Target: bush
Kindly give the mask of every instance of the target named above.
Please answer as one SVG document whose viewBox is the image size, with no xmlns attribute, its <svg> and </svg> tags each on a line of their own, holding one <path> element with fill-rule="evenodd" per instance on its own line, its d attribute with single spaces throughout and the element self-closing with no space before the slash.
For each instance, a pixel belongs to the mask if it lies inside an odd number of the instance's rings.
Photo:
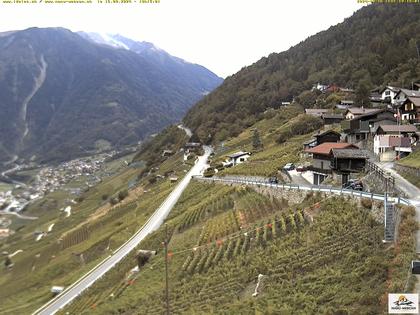
<svg viewBox="0 0 420 315">
<path fill-rule="evenodd" d="M 103 194 L 101 198 L 103 199 L 101 200 L 105 200 L 104 201 L 108 199 L 109 195 L 107 194 Z"/>
<path fill-rule="evenodd" d="M 369 209 L 373 208 L 372 207 L 372 200 L 368 199 L 361 199 L 361 204 L 364 208 Z"/>
<path fill-rule="evenodd" d="M 125 189 L 121 191 L 118 194 L 118 199 L 121 201 L 125 199 L 128 195 L 129 194 L 127 189 Z"/>
<path fill-rule="evenodd" d="M 112 207 L 113 206 L 115 205 L 118 204 L 119 200 L 116 198 L 114 197 L 109 200 L 109 201 Z"/>
</svg>

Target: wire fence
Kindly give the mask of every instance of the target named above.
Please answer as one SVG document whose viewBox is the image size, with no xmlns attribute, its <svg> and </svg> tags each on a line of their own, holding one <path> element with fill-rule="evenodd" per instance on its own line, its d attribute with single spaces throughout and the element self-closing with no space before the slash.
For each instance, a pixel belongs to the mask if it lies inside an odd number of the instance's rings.
<svg viewBox="0 0 420 315">
<path fill-rule="evenodd" d="M 350 189 L 333 187 L 334 186 L 322 185 L 309 185 L 287 184 L 281 184 L 271 183 L 267 180 L 252 180 L 245 178 L 231 178 L 213 177 L 209 178 L 198 176 L 193 177 L 197 180 L 215 182 L 238 184 L 251 185 L 262 187 L 267 187 L 277 189 L 282 189 L 304 191 L 320 192 L 331 193 L 342 195 L 347 195 L 360 198 L 367 198 L 372 200 L 385 201 L 385 195 L 372 193 L 363 191 L 358 191 Z M 404 198 L 387 196 L 387 201 L 395 204 L 410 205 L 410 200 Z"/>
</svg>

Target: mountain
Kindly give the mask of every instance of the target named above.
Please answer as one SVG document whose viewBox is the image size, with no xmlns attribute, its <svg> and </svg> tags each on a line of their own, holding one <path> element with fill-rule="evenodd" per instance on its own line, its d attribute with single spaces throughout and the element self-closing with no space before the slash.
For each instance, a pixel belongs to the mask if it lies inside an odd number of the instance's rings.
<svg viewBox="0 0 420 315">
<path fill-rule="evenodd" d="M 221 83 L 222 79 L 203 67 L 185 62 L 160 50 L 154 54 L 151 49 L 138 53 L 133 50 L 99 44 L 78 34 L 62 28 L 32 28 L 21 31 L 0 33 L 0 131 L 0 163 L 15 157 L 35 159 L 39 161 L 70 159 L 91 150 L 106 146 L 116 146 L 134 143 L 172 123 L 180 120 L 189 108 L 202 97 Z"/>
<path fill-rule="evenodd" d="M 375 4 L 364 7 L 343 22 L 311 37 L 284 52 L 274 53 L 243 69 L 234 75 L 227 78 L 221 86 L 207 96 L 189 111 L 184 120 L 184 124 L 190 127 L 204 141 L 219 141 L 238 134 L 247 127 L 251 126 L 268 107 L 276 107 L 283 101 L 290 101 L 304 91 L 309 89 L 318 82 L 356 88 L 362 87 L 367 88 L 388 84 L 410 87 L 412 81 L 417 82 L 420 78 L 420 8 L 418 4 L 408 5 L 404 4 L 398 5 Z"/>
</svg>

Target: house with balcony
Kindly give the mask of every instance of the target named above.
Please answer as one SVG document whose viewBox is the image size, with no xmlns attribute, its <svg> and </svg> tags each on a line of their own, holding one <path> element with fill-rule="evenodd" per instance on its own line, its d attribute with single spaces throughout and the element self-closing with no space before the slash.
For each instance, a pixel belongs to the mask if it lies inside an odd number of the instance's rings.
<svg viewBox="0 0 420 315">
<path fill-rule="evenodd" d="M 366 161 L 369 156 L 366 150 L 361 150 L 356 146 L 350 143 L 334 142 L 326 142 L 305 151 L 305 152 L 312 155 L 312 164 L 307 169 L 313 173 L 313 185 L 320 185 L 326 178 L 330 176 L 335 180 L 343 183 L 347 182 L 351 173 L 357 173 L 363 171 Z"/>
<path fill-rule="evenodd" d="M 417 133 L 417 128 L 413 125 L 380 125 L 375 132 L 374 141 L 374 153 L 379 159 L 381 161 L 387 162 L 404 157 L 412 152 L 413 147 L 417 145 L 419 137 Z"/>
<path fill-rule="evenodd" d="M 380 124 L 385 125 L 396 125 L 396 120 L 394 111 L 387 109 L 377 109 L 358 116 L 350 120 L 344 120 L 341 125 L 344 133 L 346 133 L 346 141 L 350 143 L 358 143 L 367 140 L 372 137 L 377 128 Z"/>
<path fill-rule="evenodd" d="M 397 107 L 397 111 L 398 111 L 402 121 L 407 122 L 411 124 L 420 124 L 420 97 L 414 97 L 408 96 L 406 100 L 400 105 Z"/>
<path fill-rule="evenodd" d="M 420 98 L 420 91 L 415 90 L 401 89 L 396 95 L 394 98 L 394 102 L 395 106 L 398 106 L 404 103 L 407 99 L 408 98 Z"/>
</svg>

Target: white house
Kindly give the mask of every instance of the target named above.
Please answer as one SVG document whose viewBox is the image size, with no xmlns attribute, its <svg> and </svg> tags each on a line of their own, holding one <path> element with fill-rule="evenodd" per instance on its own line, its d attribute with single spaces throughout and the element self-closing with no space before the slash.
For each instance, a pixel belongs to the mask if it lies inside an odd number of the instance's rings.
<svg viewBox="0 0 420 315">
<path fill-rule="evenodd" d="M 392 103 L 390 104 L 395 104 L 395 99 L 394 99 L 397 94 L 401 89 L 397 87 L 387 86 L 380 91 L 382 101 Z"/>
<path fill-rule="evenodd" d="M 234 166 L 238 164 L 241 164 L 247 161 L 251 155 L 251 153 L 250 152 L 246 152 L 240 151 L 238 152 L 228 156 L 228 160 L 224 163 L 223 162 L 224 166 L 231 165 L 229 166 Z"/>
</svg>

